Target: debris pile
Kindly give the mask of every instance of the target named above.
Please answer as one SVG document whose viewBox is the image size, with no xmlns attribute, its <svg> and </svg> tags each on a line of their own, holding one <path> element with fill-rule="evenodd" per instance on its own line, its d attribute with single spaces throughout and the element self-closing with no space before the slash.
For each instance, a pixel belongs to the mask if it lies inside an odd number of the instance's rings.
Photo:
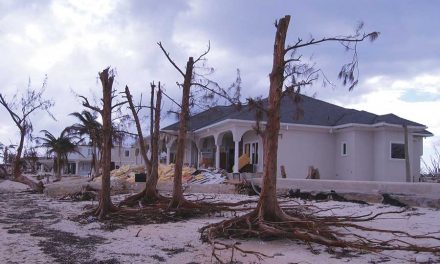
<svg viewBox="0 0 440 264">
<path fill-rule="evenodd" d="M 197 170 L 195 168 L 184 166 L 182 170 L 182 182 L 190 184 L 215 184 L 224 183 L 226 180 L 226 175 L 223 171 L 203 169 Z M 120 183 L 135 184 L 135 174 L 142 173 L 146 172 L 144 166 L 140 165 L 125 165 L 118 169 L 112 170 L 110 174 L 110 177 L 112 184 L 116 183 Z M 160 163 L 158 171 L 159 175 L 159 182 L 172 182 L 174 175 L 174 164 L 165 165 Z M 101 181 L 101 177 L 97 177 L 94 181 Z"/>
<path fill-rule="evenodd" d="M 188 181 L 188 183 L 201 184 L 217 184 L 224 183 L 226 179 L 226 175 L 227 174 L 222 171 L 213 171 L 205 169 L 200 169 L 195 171 L 192 175 L 194 175 L 192 179 Z"/>
<path fill-rule="evenodd" d="M 159 175 L 159 182 L 166 182 L 170 181 L 171 182 L 173 181 L 174 173 L 174 164 L 164 165 L 165 164 L 160 164 L 158 169 Z M 193 177 L 193 173 L 197 170 L 193 168 L 186 166 L 185 165 L 182 169 L 182 182 L 185 183 L 189 182 Z"/>
</svg>

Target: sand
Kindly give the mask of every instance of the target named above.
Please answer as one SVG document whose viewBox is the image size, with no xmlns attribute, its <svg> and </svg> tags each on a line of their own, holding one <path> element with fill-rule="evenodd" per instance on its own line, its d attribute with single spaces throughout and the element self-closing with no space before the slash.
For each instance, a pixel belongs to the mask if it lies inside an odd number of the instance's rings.
<svg viewBox="0 0 440 264">
<path fill-rule="evenodd" d="M 114 230 L 92 218 L 80 223 L 72 220 L 73 217 L 83 212 L 84 206 L 97 202 L 74 202 L 52 199 L 45 196 L 22 191 L 23 186 L 3 181 L 0 185 L 15 188 L 15 192 L 5 192 L 0 188 L 0 263 L 169 263 L 216 263 L 211 257 L 212 247 L 200 241 L 199 227 L 222 220 L 232 216 L 227 214 L 197 218 L 175 223 L 142 225 L 134 225 Z M 331 253 L 323 246 L 313 244 L 314 253 L 304 243 L 289 240 L 267 241 L 254 240 L 241 241 L 243 248 L 262 252 L 273 257 L 260 260 L 251 255 L 235 254 L 235 263 L 384 263 L 440 263 L 440 255 L 397 251 L 378 253 L 343 252 Z M 419 234 L 440 231 L 439 211 L 426 208 L 415 208 L 402 213 L 388 216 L 366 223 L 366 225 L 379 228 L 390 228 Z M 313 204 L 321 208 L 334 208 L 324 214 L 355 215 L 360 213 L 390 211 L 399 208 L 379 204 L 363 205 L 330 201 L 326 202 L 306 202 L 296 199 L 292 202 Z M 216 199 L 224 201 L 236 201 L 250 198 L 242 195 L 217 195 Z M 230 252 L 224 252 L 222 257 L 226 262 L 230 257 Z M 428 245 L 439 245 L 440 241 L 424 241 Z M 386 238 L 382 233 L 375 238 Z M 113 198 L 119 200 L 124 197 L 118 196 Z"/>
</svg>

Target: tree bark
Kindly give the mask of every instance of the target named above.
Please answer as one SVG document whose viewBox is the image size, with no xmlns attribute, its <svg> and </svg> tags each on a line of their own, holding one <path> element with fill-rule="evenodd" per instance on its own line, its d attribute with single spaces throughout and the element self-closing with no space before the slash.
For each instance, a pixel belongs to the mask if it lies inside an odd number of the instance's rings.
<svg viewBox="0 0 440 264">
<path fill-rule="evenodd" d="M 25 128 L 20 127 L 20 139 L 19 144 L 17 148 L 17 152 L 15 157 L 13 166 L 14 174 L 14 178 L 17 179 L 21 176 L 22 176 L 21 167 L 21 160 L 22 152 L 24 144 L 25 135 L 26 133 Z"/>
<path fill-rule="evenodd" d="M 147 173 L 149 174 L 151 170 L 151 163 L 147 156 L 147 152 L 146 145 L 143 135 L 139 118 L 135 108 L 129 88 L 126 85 L 125 92 L 130 109 L 134 118 L 138 136 L 139 138 L 139 142 L 141 155 L 143 159 L 147 169 Z"/>
<path fill-rule="evenodd" d="M 109 76 L 109 67 L 99 74 L 99 76 L 102 84 L 103 98 L 102 121 L 103 119 L 103 144 L 101 165 L 102 167 L 102 182 L 99 205 L 97 210 L 97 214 L 100 219 L 104 218 L 114 207 L 111 200 L 110 191 L 111 191 L 110 178 L 111 157 L 112 139 L 111 135 L 112 133 L 111 115 L 112 107 L 112 86 L 114 77 L 111 73 Z"/>
<path fill-rule="evenodd" d="M 264 153 L 263 157 L 264 163 L 262 188 L 258 205 L 259 214 L 262 219 L 269 220 L 276 220 L 282 214 L 283 214 L 276 197 L 277 167 L 277 158 L 278 142 L 280 126 L 280 106 L 284 77 L 284 67 L 285 43 L 287 31 L 290 19 L 289 15 L 279 20 L 275 37 L 273 60 L 273 66 L 270 75 L 270 86 L 268 102 L 267 123 L 264 133 Z"/>
<path fill-rule="evenodd" d="M 186 67 L 186 71 L 184 77 L 181 106 L 181 112 L 179 118 L 179 130 L 177 142 L 176 163 L 175 161 L 174 174 L 173 193 L 169 208 L 178 208 L 180 204 L 184 201 L 182 186 L 182 173 L 184 154 L 185 144 L 187 132 L 187 123 L 189 115 L 189 106 L 190 90 L 192 78 L 193 71 L 194 61 L 193 57 L 189 57 Z"/>
<path fill-rule="evenodd" d="M 56 157 L 57 165 L 57 169 L 56 176 L 57 180 L 61 180 L 61 158 L 59 154 L 58 153 Z"/>
<path fill-rule="evenodd" d="M 158 174 L 159 158 L 159 147 L 160 125 L 160 121 L 162 93 L 159 81 L 158 89 L 156 97 L 156 103 L 154 109 L 154 124 L 153 133 L 151 137 L 151 168 L 150 175 L 147 180 L 146 185 L 146 190 L 145 197 L 148 199 L 153 198 L 158 198 L 159 196 L 157 189 L 157 185 L 159 176 Z"/>
</svg>

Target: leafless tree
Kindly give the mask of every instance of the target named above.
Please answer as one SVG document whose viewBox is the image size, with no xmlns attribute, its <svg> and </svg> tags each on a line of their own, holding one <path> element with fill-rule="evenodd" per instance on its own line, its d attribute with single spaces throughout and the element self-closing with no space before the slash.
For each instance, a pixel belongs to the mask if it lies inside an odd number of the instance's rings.
<svg viewBox="0 0 440 264">
<path fill-rule="evenodd" d="M 22 95 L 15 94 L 12 98 L 8 99 L 3 93 L 0 93 L 0 103 L 6 110 L 17 128 L 18 128 L 20 137 L 16 152 L 15 158 L 13 164 L 13 170 L 14 180 L 28 185 L 33 189 L 39 192 L 43 192 L 44 186 L 41 180 L 37 183 L 22 175 L 21 166 L 20 166 L 22 158 L 25 138 L 31 134 L 33 128 L 31 119 L 32 115 L 38 111 L 45 111 L 50 117 L 54 118 L 49 110 L 54 104 L 53 100 L 44 99 L 44 94 L 47 84 L 47 79 L 46 77 L 40 89 L 32 88 L 29 80 L 27 88 Z"/>
<path fill-rule="evenodd" d="M 109 213 L 119 210 L 112 202 L 110 194 L 111 189 L 110 180 L 111 156 L 112 142 L 112 112 L 124 105 L 128 101 L 124 101 L 112 103 L 117 96 L 116 92 L 113 88 L 113 84 L 115 76 L 113 70 L 107 68 L 98 74 L 102 85 L 102 91 L 103 95 L 102 100 L 102 107 L 90 104 L 88 99 L 84 96 L 80 96 L 83 100 L 83 106 L 99 113 L 102 117 L 102 156 L 101 161 L 102 177 L 100 197 L 98 207 L 92 212 L 100 219 L 104 219 Z"/>
<path fill-rule="evenodd" d="M 437 146 L 438 145 L 433 145 L 433 146 L 434 153 L 431 155 L 429 163 L 423 159 L 422 160 L 422 164 L 423 162 L 425 172 L 432 177 L 439 177 L 440 175 L 440 152 Z"/>
<path fill-rule="evenodd" d="M 133 103 L 133 98 L 127 85 L 125 89 L 125 96 L 127 99 L 136 126 L 139 142 L 141 155 L 145 163 L 148 177 L 147 178 L 144 190 L 139 193 L 129 197 L 120 203 L 120 205 L 126 205 L 131 206 L 137 204 L 140 200 L 143 204 L 147 204 L 166 199 L 160 195 L 157 190 L 157 185 L 159 176 L 158 171 L 159 161 L 158 157 L 159 153 L 160 119 L 162 99 L 162 90 L 160 81 L 158 84 L 156 94 L 156 101 L 154 104 L 154 94 L 156 86 L 154 82 L 150 84 L 151 90 L 150 104 L 148 107 L 150 110 L 150 146 L 151 160 L 147 155 L 147 147 L 144 138 L 139 118 L 139 112 L 143 107 L 140 102 L 137 106 Z"/>
<path fill-rule="evenodd" d="M 200 208 L 204 206 L 187 201 L 183 195 L 182 180 L 182 172 L 184 157 L 185 142 L 187 137 L 187 129 L 191 105 L 197 105 L 196 98 L 202 98 L 204 101 L 211 100 L 216 97 L 220 97 L 227 100 L 231 103 L 239 104 L 240 89 L 239 85 L 234 84 L 235 91 L 232 97 L 228 94 L 232 91 L 223 89 L 216 83 L 204 78 L 195 78 L 203 76 L 197 75 L 194 70 L 197 64 L 206 60 L 205 57 L 210 51 L 210 46 L 209 44 L 207 50 L 195 59 L 193 57 L 189 57 L 184 70 L 176 64 L 164 47 L 160 41 L 158 44 L 163 53 L 172 66 L 178 71 L 183 79 L 183 83 L 178 83 L 178 86 L 182 88 L 182 96 L 180 104 L 176 102 L 179 108 L 179 126 L 177 138 L 177 148 L 175 161 L 173 187 L 173 192 L 171 200 L 169 204 L 169 209 L 186 208 Z M 193 94 L 198 94 L 198 96 L 190 96 Z"/>
<path fill-rule="evenodd" d="M 324 38 L 317 40 L 312 38 L 308 41 L 299 40 L 292 45 L 285 46 L 287 32 L 291 16 L 286 16 L 275 23 L 276 29 L 272 70 L 269 76 L 270 82 L 268 104 L 267 109 L 259 107 L 267 117 L 267 121 L 263 130 L 258 124 L 260 134 L 264 141 L 264 163 L 262 188 L 257 207 L 249 213 L 242 216 L 207 226 L 202 229 L 202 238 L 214 244 L 213 256 L 219 258 L 215 253 L 216 248 L 226 249 L 230 248 L 240 251 L 244 250 L 234 244 L 229 245 L 219 241 L 215 241 L 215 237 L 267 237 L 299 239 L 308 243 L 314 242 L 331 247 L 338 247 L 362 250 L 408 250 L 434 252 L 438 252 L 440 247 L 427 247 L 409 243 L 400 243 L 401 236 L 416 238 L 426 238 L 430 236 L 412 236 L 404 232 L 398 231 L 381 230 L 357 225 L 356 222 L 367 221 L 377 218 L 378 215 L 359 217 L 339 217 L 333 216 L 327 217 L 317 216 L 306 212 L 300 208 L 286 211 L 281 208 L 276 195 L 278 139 L 280 127 L 280 104 L 283 96 L 295 96 L 301 87 L 311 84 L 317 77 L 317 72 L 301 62 L 301 56 L 295 55 L 300 49 L 326 42 L 339 42 L 348 50 L 353 52 L 353 58 L 351 62 L 343 66 L 339 75 L 345 85 L 349 85 L 349 91 L 358 83 L 357 76 L 358 63 L 357 58 L 357 44 L 365 40 L 375 40 L 378 36 L 379 32 L 361 33 L 359 28 L 354 35 L 340 37 Z M 334 227 L 355 229 L 380 233 L 398 234 L 399 238 L 386 241 L 380 240 L 374 240 L 357 235 L 349 230 L 342 232 L 333 230 Z M 291 79 L 290 83 L 285 84 L 287 77 Z M 263 255 L 253 252 L 258 255 Z"/>
</svg>

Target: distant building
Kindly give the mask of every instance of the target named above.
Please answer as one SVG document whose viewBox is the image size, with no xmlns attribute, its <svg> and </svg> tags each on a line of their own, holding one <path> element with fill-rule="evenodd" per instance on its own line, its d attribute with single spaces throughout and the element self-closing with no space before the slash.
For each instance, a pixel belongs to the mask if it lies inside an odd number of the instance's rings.
<svg viewBox="0 0 440 264">
<path fill-rule="evenodd" d="M 93 151 L 91 146 L 87 145 L 81 145 L 77 147 L 79 153 L 70 153 L 68 156 L 68 165 L 65 170 L 65 174 L 71 174 L 85 176 L 90 175 L 92 166 L 92 155 Z M 111 169 L 116 169 L 122 166 L 127 165 L 136 164 L 140 164 L 141 157 L 135 147 L 117 146 L 112 148 L 111 153 Z M 98 157 L 99 157 L 100 153 L 97 153 Z"/>
</svg>

